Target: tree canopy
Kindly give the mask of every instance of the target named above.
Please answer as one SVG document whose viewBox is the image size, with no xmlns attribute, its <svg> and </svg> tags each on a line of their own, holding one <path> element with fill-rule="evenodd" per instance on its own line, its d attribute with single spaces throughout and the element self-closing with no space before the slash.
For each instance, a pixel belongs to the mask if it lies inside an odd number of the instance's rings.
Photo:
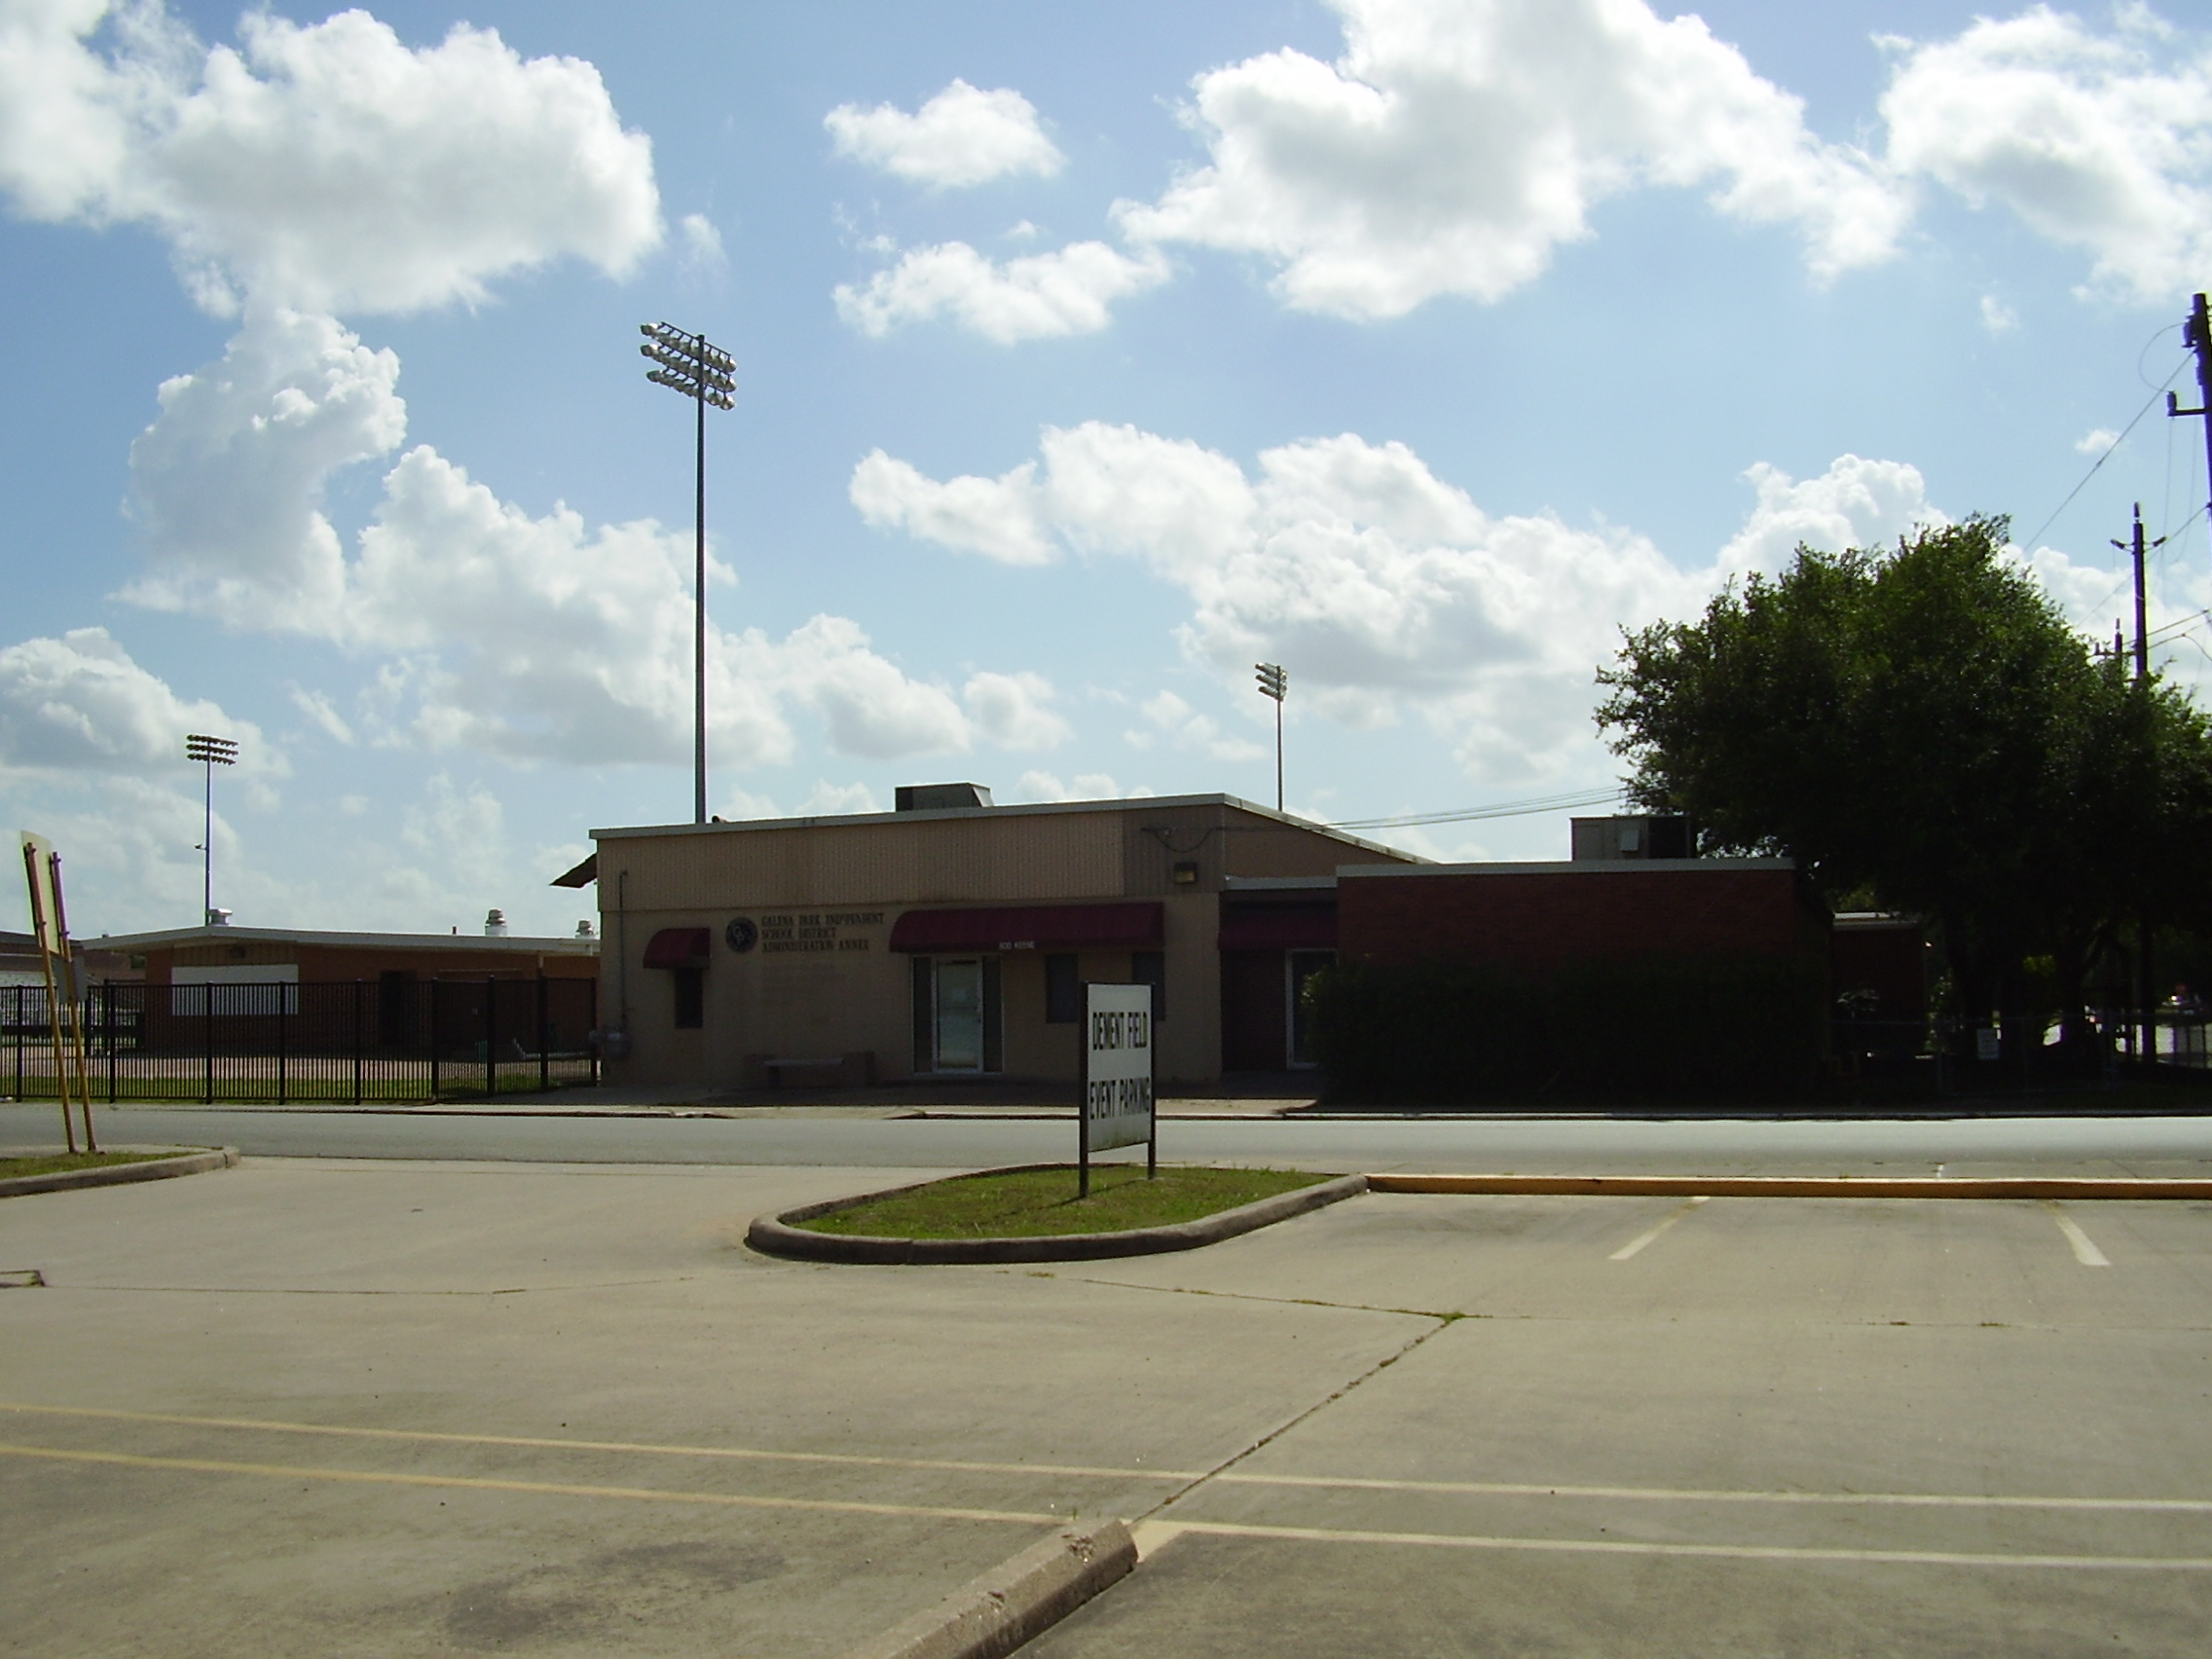
<svg viewBox="0 0 2212 1659">
<path fill-rule="evenodd" d="M 2098 947 L 2147 911 L 2198 924 L 2212 915 L 2202 846 L 2212 824 L 2212 733 L 2190 699 L 2156 676 L 2137 681 L 2124 659 L 2099 654 L 2069 624 L 2031 574 L 2005 557 L 2007 521 L 1979 518 L 1921 533 L 1893 550 L 1827 553 L 1801 547 L 1787 572 L 1723 589 L 1697 623 L 1664 622 L 1627 635 L 1595 718 L 1633 767 L 1631 793 L 1648 809 L 1687 813 L 1706 851 L 1789 855 L 1831 902 L 1856 894 L 1934 920 L 1965 1012 L 2017 1011 L 2021 963 L 2048 955 L 2073 1006 Z"/>
</svg>

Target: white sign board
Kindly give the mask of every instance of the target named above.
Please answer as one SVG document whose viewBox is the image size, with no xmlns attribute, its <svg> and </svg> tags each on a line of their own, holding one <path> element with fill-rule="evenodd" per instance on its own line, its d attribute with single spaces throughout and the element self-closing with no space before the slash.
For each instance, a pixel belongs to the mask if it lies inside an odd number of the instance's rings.
<svg viewBox="0 0 2212 1659">
<path fill-rule="evenodd" d="M 1083 1124 L 1085 1153 L 1151 1142 L 1154 1130 L 1152 1017 L 1152 990 L 1149 984 L 1086 984 Z"/>
</svg>

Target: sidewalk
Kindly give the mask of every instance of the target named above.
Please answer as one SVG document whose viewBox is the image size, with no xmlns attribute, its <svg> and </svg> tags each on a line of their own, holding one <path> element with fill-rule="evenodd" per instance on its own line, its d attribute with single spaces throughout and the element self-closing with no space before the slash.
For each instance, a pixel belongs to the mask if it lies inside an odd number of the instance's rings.
<svg viewBox="0 0 2212 1659">
<path fill-rule="evenodd" d="M 858 1088 L 703 1090 L 694 1086 L 599 1086 L 445 1102 L 256 1101 L 131 1100 L 115 1103 L 132 1111 L 399 1114 L 406 1116 L 526 1116 L 546 1117 L 932 1119 L 948 1118 L 1073 1119 L 1075 1110 L 1073 1087 L 963 1082 L 911 1084 Z M 1314 1106 L 1314 1094 L 1309 1090 L 1295 1093 L 1246 1092 L 1159 1098 L 1157 1109 L 1161 1118 L 1231 1120 L 1278 1117 Z"/>
</svg>

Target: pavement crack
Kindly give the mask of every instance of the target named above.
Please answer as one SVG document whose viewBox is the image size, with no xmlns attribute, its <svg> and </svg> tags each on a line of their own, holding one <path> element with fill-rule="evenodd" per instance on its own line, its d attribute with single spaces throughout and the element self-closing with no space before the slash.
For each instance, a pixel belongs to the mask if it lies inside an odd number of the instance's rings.
<svg viewBox="0 0 2212 1659">
<path fill-rule="evenodd" d="M 1437 1321 L 1431 1328 L 1417 1335 L 1365 1371 L 1334 1388 L 1321 1399 L 1279 1423 L 1275 1427 L 1167 1494 L 1137 1519 L 1150 1520 L 1247 1459 L 1338 1402 L 1399 1362 L 1456 1320 L 1456 1315 L 1421 1314 Z"/>
</svg>

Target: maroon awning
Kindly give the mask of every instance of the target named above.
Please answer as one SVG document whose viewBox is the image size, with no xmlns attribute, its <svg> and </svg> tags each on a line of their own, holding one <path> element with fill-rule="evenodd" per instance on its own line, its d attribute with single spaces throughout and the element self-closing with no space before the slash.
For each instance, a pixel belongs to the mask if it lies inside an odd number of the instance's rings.
<svg viewBox="0 0 2212 1659">
<path fill-rule="evenodd" d="M 703 968 L 709 964 L 711 947 L 711 930 L 704 927 L 660 929 L 652 936 L 645 948 L 644 966 L 649 969 L 682 969 Z"/>
<path fill-rule="evenodd" d="M 1248 905 L 1223 909 L 1218 944 L 1222 951 L 1291 949 L 1334 949 L 1337 942 L 1337 917 L 1335 903 Z"/>
<path fill-rule="evenodd" d="M 894 925 L 889 947 L 894 951 L 932 952 L 1013 949 L 1138 948 L 1161 943 L 1163 937 L 1164 905 L 1156 902 L 1121 903 L 905 911 Z"/>
</svg>

